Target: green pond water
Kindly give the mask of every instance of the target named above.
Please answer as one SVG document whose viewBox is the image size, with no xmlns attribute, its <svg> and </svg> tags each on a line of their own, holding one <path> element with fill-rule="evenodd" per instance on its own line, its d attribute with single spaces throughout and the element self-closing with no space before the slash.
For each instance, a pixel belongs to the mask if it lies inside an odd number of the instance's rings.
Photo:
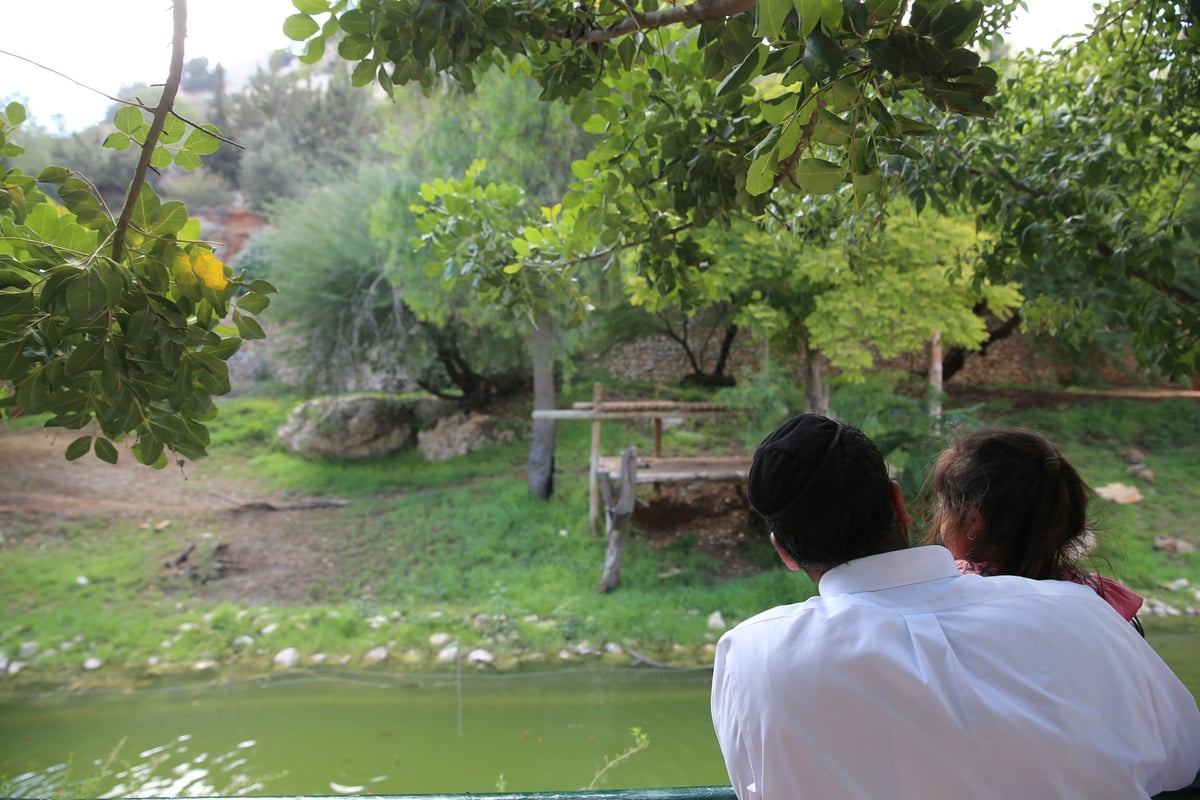
<svg viewBox="0 0 1200 800">
<path fill-rule="evenodd" d="M 129 692 L 56 693 L 0 696 L 0 797 L 48 797 L 57 793 L 89 797 L 173 797 L 221 794 L 278 795 L 394 794 L 572 790 L 585 788 L 605 763 L 633 745 L 632 727 L 646 732 L 651 744 L 608 772 L 601 789 L 725 784 L 727 779 L 712 731 L 708 707 L 711 671 L 642 669 L 564 670 L 512 675 L 389 676 L 324 670 L 273 677 L 227 676 L 218 682 L 172 684 Z M 1149 639 L 1194 693 L 1200 693 L 1200 633 L 1152 634 Z"/>
</svg>

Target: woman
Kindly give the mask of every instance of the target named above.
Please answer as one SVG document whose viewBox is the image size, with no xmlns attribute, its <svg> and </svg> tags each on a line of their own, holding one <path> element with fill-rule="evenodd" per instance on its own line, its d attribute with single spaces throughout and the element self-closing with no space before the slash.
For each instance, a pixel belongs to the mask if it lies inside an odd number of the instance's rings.
<svg viewBox="0 0 1200 800">
<path fill-rule="evenodd" d="M 1077 561 L 1085 554 L 1090 536 L 1087 526 L 1087 503 L 1091 493 L 1074 468 L 1048 439 L 1033 431 L 1015 428 L 979 430 L 960 438 L 939 456 L 932 475 L 933 509 L 928 538 L 939 539 L 955 557 L 961 572 L 985 575 L 1011 574 L 1037 579 L 1067 580 L 1090 586 L 1140 632 L 1142 627 L 1136 616 L 1143 598 L 1112 580 L 1078 568 Z"/>
</svg>

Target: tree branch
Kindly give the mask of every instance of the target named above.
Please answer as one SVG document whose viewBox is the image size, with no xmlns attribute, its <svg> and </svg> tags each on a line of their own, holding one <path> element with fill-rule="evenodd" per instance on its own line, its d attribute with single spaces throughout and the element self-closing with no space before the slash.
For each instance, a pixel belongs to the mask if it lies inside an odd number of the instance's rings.
<svg viewBox="0 0 1200 800">
<path fill-rule="evenodd" d="M 118 262 L 124 257 L 125 236 L 130 226 L 137 199 L 144 185 L 151 159 L 167 118 L 170 113 L 182 79 L 184 60 L 184 41 L 186 37 L 187 0 L 173 0 L 173 28 L 171 60 L 169 73 L 141 150 L 138 163 L 126 197 L 126 202 L 114 231 L 112 259 Z"/>
<path fill-rule="evenodd" d="M 643 13 L 631 12 L 620 21 L 605 28 L 592 29 L 575 36 L 560 36 L 573 42 L 583 44 L 604 42 L 637 31 L 643 31 L 685 22 L 699 22 L 705 20 L 730 17 L 754 8 L 758 0 L 697 0 L 691 4 L 670 6 L 658 11 Z"/>
</svg>

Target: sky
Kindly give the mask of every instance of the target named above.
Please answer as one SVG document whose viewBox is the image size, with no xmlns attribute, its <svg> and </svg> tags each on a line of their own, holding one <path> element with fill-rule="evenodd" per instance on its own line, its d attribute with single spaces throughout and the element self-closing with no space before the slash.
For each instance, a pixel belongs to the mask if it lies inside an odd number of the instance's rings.
<svg viewBox="0 0 1200 800">
<path fill-rule="evenodd" d="M 162 83 L 169 69 L 172 17 L 170 0 L 0 0 L 0 49 L 35 61 L 112 96 L 124 85 Z M 234 90 L 272 51 L 294 45 L 282 33 L 282 21 L 295 10 L 289 0 L 191 0 L 188 7 L 188 36 L 185 43 L 185 60 L 207 56 L 211 67 L 220 62 L 226 69 L 229 89 Z M 53 132 L 80 130 L 104 119 L 111 100 L 0 51 L 0 100 L 18 99 L 25 103 L 30 116 Z M 1027 0 L 1029 11 L 1015 21 L 1009 37 L 1016 47 L 1047 48 L 1059 35 L 1081 31 L 1092 18 L 1092 0 Z"/>
<path fill-rule="evenodd" d="M 124 85 L 163 83 L 168 75 L 173 24 L 171 0 L 0 0 L 0 50 L 28 58 L 112 96 Z M 226 69 L 231 90 L 273 51 L 294 44 L 281 33 L 284 19 L 295 10 L 290 0 L 191 0 L 188 4 L 187 37 L 185 41 L 185 60 L 207 56 L 211 68 L 220 62 Z M 101 121 L 113 101 L 0 51 L 0 100 L 17 99 L 24 101 L 31 116 L 56 133 L 60 114 L 64 130 L 78 130 Z"/>
</svg>

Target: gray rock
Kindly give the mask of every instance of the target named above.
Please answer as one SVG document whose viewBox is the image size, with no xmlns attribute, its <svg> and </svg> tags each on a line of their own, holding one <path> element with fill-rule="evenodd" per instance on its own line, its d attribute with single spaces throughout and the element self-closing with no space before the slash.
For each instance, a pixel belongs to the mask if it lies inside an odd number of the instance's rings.
<svg viewBox="0 0 1200 800">
<path fill-rule="evenodd" d="M 387 659 L 388 655 L 388 650 L 384 647 L 381 646 L 373 648 L 364 654 L 363 659 L 365 663 L 376 663 Z"/>
<path fill-rule="evenodd" d="M 412 402 L 394 398 L 362 396 L 331 396 L 311 399 L 297 406 L 277 433 L 280 442 L 288 451 L 305 458 L 319 458 L 335 460 L 355 460 L 381 457 L 412 444 L 415 438 L 418 421 Z"/>
<path fill-rule="evenodd" d="M 94 657 L 90 657 L 85 660 L 82 665 L 84 670 L 91 671 L 99 669 L 102 664 L 101 659 Z"/>
<path fill-rule="evenodd" d="M 294 668 L 300 662 L 300 654 L 296 647 L 288 647 L 276 654 L 274 658 L 274 664 L 281 667 L 288 668 Z"/>
<path fill-rule="evenodd" d="M 485 649 L 479 648 L 470 651 L 467 657 L 468 663 L 478 665 L 488 665 L 494 663 L 494 657 L 492 653 Z"/>
<path fill-rule="evenodd" d="M 36 641 L 29 641 L 19 644 L 18 659 L 28 659 L 34 656 L 40 649 L 40 643 Z"/>
<path fill-rule="evenodd" d="M 419 451 L 430 461 L 441 461 L 513 440 L 515 436 L 512 430 L 505 428 L 497 418 L 477 413 L 468 414 L 458 413 L 440 419 L 432 429 L 422 431 L 417 435 Z"/>
<path fill-rule="evenodd" d="M 457 645 L 451 644 L 443 648 L 438 654 L 437 661 L 445 663 L 446 662 L 452 662 L 457 659 L 459 650 Z"/>
<path fill-rule="evenodd" d="M 707 628 L 710 630 L 725 630 L 727 626 L 724 618 L 721 612 L 718 610 L 711 613 L 707 619 Z"/>
<path fill-rule="evenodd" d="M 442 632 L 437 632 L 430 635 L 428 641 L 434 647 L 442 648 L 451 641 L 451 637 L 448 633 Z"/>
</svg>

